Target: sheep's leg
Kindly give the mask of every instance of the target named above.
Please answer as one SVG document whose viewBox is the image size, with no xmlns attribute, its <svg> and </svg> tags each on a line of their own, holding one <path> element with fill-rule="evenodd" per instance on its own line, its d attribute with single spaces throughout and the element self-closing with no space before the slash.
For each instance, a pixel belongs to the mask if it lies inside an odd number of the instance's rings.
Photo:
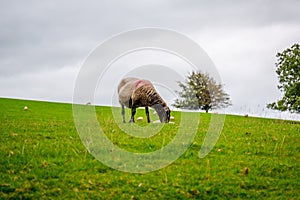
<svg viewBox="0 0 300 200">
<path fill-rule="evenodd" d="M 122 120 L 124 124 L 125 122 L 125 109 L 123 104 L 121 105 L 122 107 Z"/>
<path fill-rule="evenodd" d="M 136 106 L 134 105 L 132 105 L 131 112 L 131 118 L 129 122 L 130 123 L 134 123 L 135 121 L 134 120 L 134 116 L 136 112 Z"/>
<path fill-rule="evenodd" d="M 147 106 L 146 105 L 145 110 L 146 114 L 148 123 L 150 123 L 150 121 L 149 110 Z"/>
</svg>

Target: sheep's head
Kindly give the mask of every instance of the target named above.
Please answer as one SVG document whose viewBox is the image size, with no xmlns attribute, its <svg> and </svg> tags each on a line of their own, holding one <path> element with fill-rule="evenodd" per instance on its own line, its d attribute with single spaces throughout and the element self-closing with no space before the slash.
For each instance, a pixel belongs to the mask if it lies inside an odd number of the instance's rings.
<svg viewBox="0 0 300 200">
<path fill-rule="evenodd" d="M 164 107 L 166 118 L 165 116 L 165 121 L 162 122 L 167 123 L 170 121 L 170 117 L 171 109 L 170 111 L 169 107 L 165 106 L 167 107 Z"/>
<path fill-rule="evenodd" d="M 171 111 L 169 108 L 169 107 L 166 106 L 164 107 L 158 104 L 159 105 L 154 105 L 153 107 L 156 111 L 160 119 L 160 122 L 163 123 L 168 123 L 170 119 L 170 115 Z"/>
</svg>

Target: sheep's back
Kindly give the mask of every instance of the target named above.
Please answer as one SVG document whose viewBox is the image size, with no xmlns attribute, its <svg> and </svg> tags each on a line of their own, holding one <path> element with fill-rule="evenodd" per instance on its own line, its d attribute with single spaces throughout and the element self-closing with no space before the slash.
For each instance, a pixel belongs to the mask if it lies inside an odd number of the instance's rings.
<svg viewBox="0 0 300 200">
<path fill-rule="evenodd" d="M 151 87 L 151 90 L 156 92 L 151 82 L 147 80 L 139 79 L 131 77 L 127 77 L 127 78 L 122 79 L 118 86 L 119 102 L 127 107 L 130 107 L 129 102 L 131 97 L 132 99 L 133 95 L 133 94 L 142 89 L 143 90 L 146 88 L 150 89 Z M 149 98 L 145 98 L 145 93 L 143 99 L 145 100 Z M 149 91 L 148 89 L 147 92 L 148 90 L 147 94 Z M 141 93 L 144 93 L 145 91 L 144 92 Z"/>
<path fill-rule="evenodd" d="M 152 84 L 143 85 L 139 87 L 134 90 L 132 95 L 132 99 L 138 107 L 143 106 L 148 106 L 152 107 L 154 105 L 158 104 L 165 105 L 165 103 L 164 101 L 157 92 Z"/>
<path fill-rule="evenodd" d="M 134 84 L 136 90 L 137 89 L 140 87 L 147 86 L 153 87 L 154 89 L 154 87 L 150 81 L 142 79 L 138 80 L 136 80 Z"/>
<path fill-rule="evenodd" d="M 120 92 L 121 88 L 127 84 L 128 83 L 132 82 L 133 84 L 133 82 L 139 80 L 136 78 L 132 77 L 129 77 L 122 79 L 118 86 L 118 94 Z"/>
</svg>

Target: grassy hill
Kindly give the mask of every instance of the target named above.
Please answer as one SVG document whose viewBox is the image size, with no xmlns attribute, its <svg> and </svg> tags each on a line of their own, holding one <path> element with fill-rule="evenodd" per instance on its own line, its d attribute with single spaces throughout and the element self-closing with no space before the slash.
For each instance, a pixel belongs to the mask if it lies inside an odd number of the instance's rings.
<svg viewBox="0 0 300 200">
<path fill-rule="evenodd" d="M 273 199 L 299 199 L 300 179 L 300 123 L 298 122 L 227 115 L 222 133 L 213 150 L 203 160 L 197 156 L 207 130 L 211 114 L 201 114 L 201 122 L 196 136 L 191 146 L 180 158 L 170 165 L 158 171 L 142 174 L 125 173 L 108 167 L 97 160 L 86 150 L 77 133 L 72 116 L 72 104 L 41 102 L 0 98 L 0 199 L 18 198 L 23 199 L 57 198 L 62 199 L 118 199 L 122 198 L 127 199 L 220 199 L 247 198 L 260 199 L 264 198 Z M 143 152 L 149 152 L 159 149 L 163 138 L 168 138 L 166 142 L 171 141 L 178 127 L 181 112 L 172 112 L 175 117 L 175 125 L 166 124 L 159 134 L 148 140 L 128 136 L 119 127 L 122 121 L 114 120 L 110 107 L 96 107 L 97 118 L 107 136 L 117 145 L 130 151 Z M 145 121 L 136 123 L 141 127 L 147 126 Z M 145 117 L 143 110 L 139 110 L 137 114 Z M 24 111 L 24 106 L 28 106 L 28 110 Z"/>
</svg>

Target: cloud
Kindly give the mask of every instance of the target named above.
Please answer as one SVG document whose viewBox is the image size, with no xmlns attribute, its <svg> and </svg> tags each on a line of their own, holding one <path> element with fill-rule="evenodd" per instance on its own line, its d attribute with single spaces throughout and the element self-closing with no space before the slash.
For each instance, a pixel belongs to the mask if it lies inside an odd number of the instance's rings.
<svg viewBox="0 0 300 200">
<path fill-rule="evenodd" d="M 75 83 L 78 70 L 72 66 L 67 66 L 62 68 L 49 70 L 45 70 L 41 72 L 29 72 L 13 76 L 5 77 L 0 78 L 0 88 L 1 96 L 3 97 L 20 98 L 42 100 L 68 102 L 72 99 L 74 83 Z"/>
<path fill-rule="evenodd" d="M 96 46 L 109 37 L 120 32 L 140 27 L 160 27 L 174 30 L 186 35 L 197 42 L 205 50 L 215 63 L 225 85 L 225 88 L 232 98 L 234 105 L 232 109 L 236 110 L 245 105 L 252 107 L 258 104 L 263 105 L 278 98 L 280 94 L 276 87 L 277 79 L 275 72 L 276 53 L 300 41 L 300 22 L 299 13 L 300 1 L 293 0 L 283 1 L 262 1 L 258 0 L 250 1 L 220 1 L 181 1 L 177 0 L 155 1 L 150 0 L 128 1 L 40 1 L 31 0 L 27 1 L 2 1 L 0 7 L 0 95 L 11 97 L 71 101 L 71 94 L 80 64 Z M 57 85 L 61 86 L 57 91 Z"/>
<path fill-rule="evenodd" d="M 231 96 L 235 108 L 246 105 L 250 107 L 259 105 L 264 106 L 268 103 L 279 97 L 280 93 L 276 86 L 278 82 L 276 73 L 275 72 L 276 53 L 290 46 L 295 42 L 300 41 L 300 26 L 284 25 L 273 25 L 254 28 L 250 27 L 230 29 L 223 32 L 221 37 L 216 37 L 216 34 L 198 34 L 198 43 L 203 45 L 214 62 L 225 84 L 225 88 Z"/>
</svg>

